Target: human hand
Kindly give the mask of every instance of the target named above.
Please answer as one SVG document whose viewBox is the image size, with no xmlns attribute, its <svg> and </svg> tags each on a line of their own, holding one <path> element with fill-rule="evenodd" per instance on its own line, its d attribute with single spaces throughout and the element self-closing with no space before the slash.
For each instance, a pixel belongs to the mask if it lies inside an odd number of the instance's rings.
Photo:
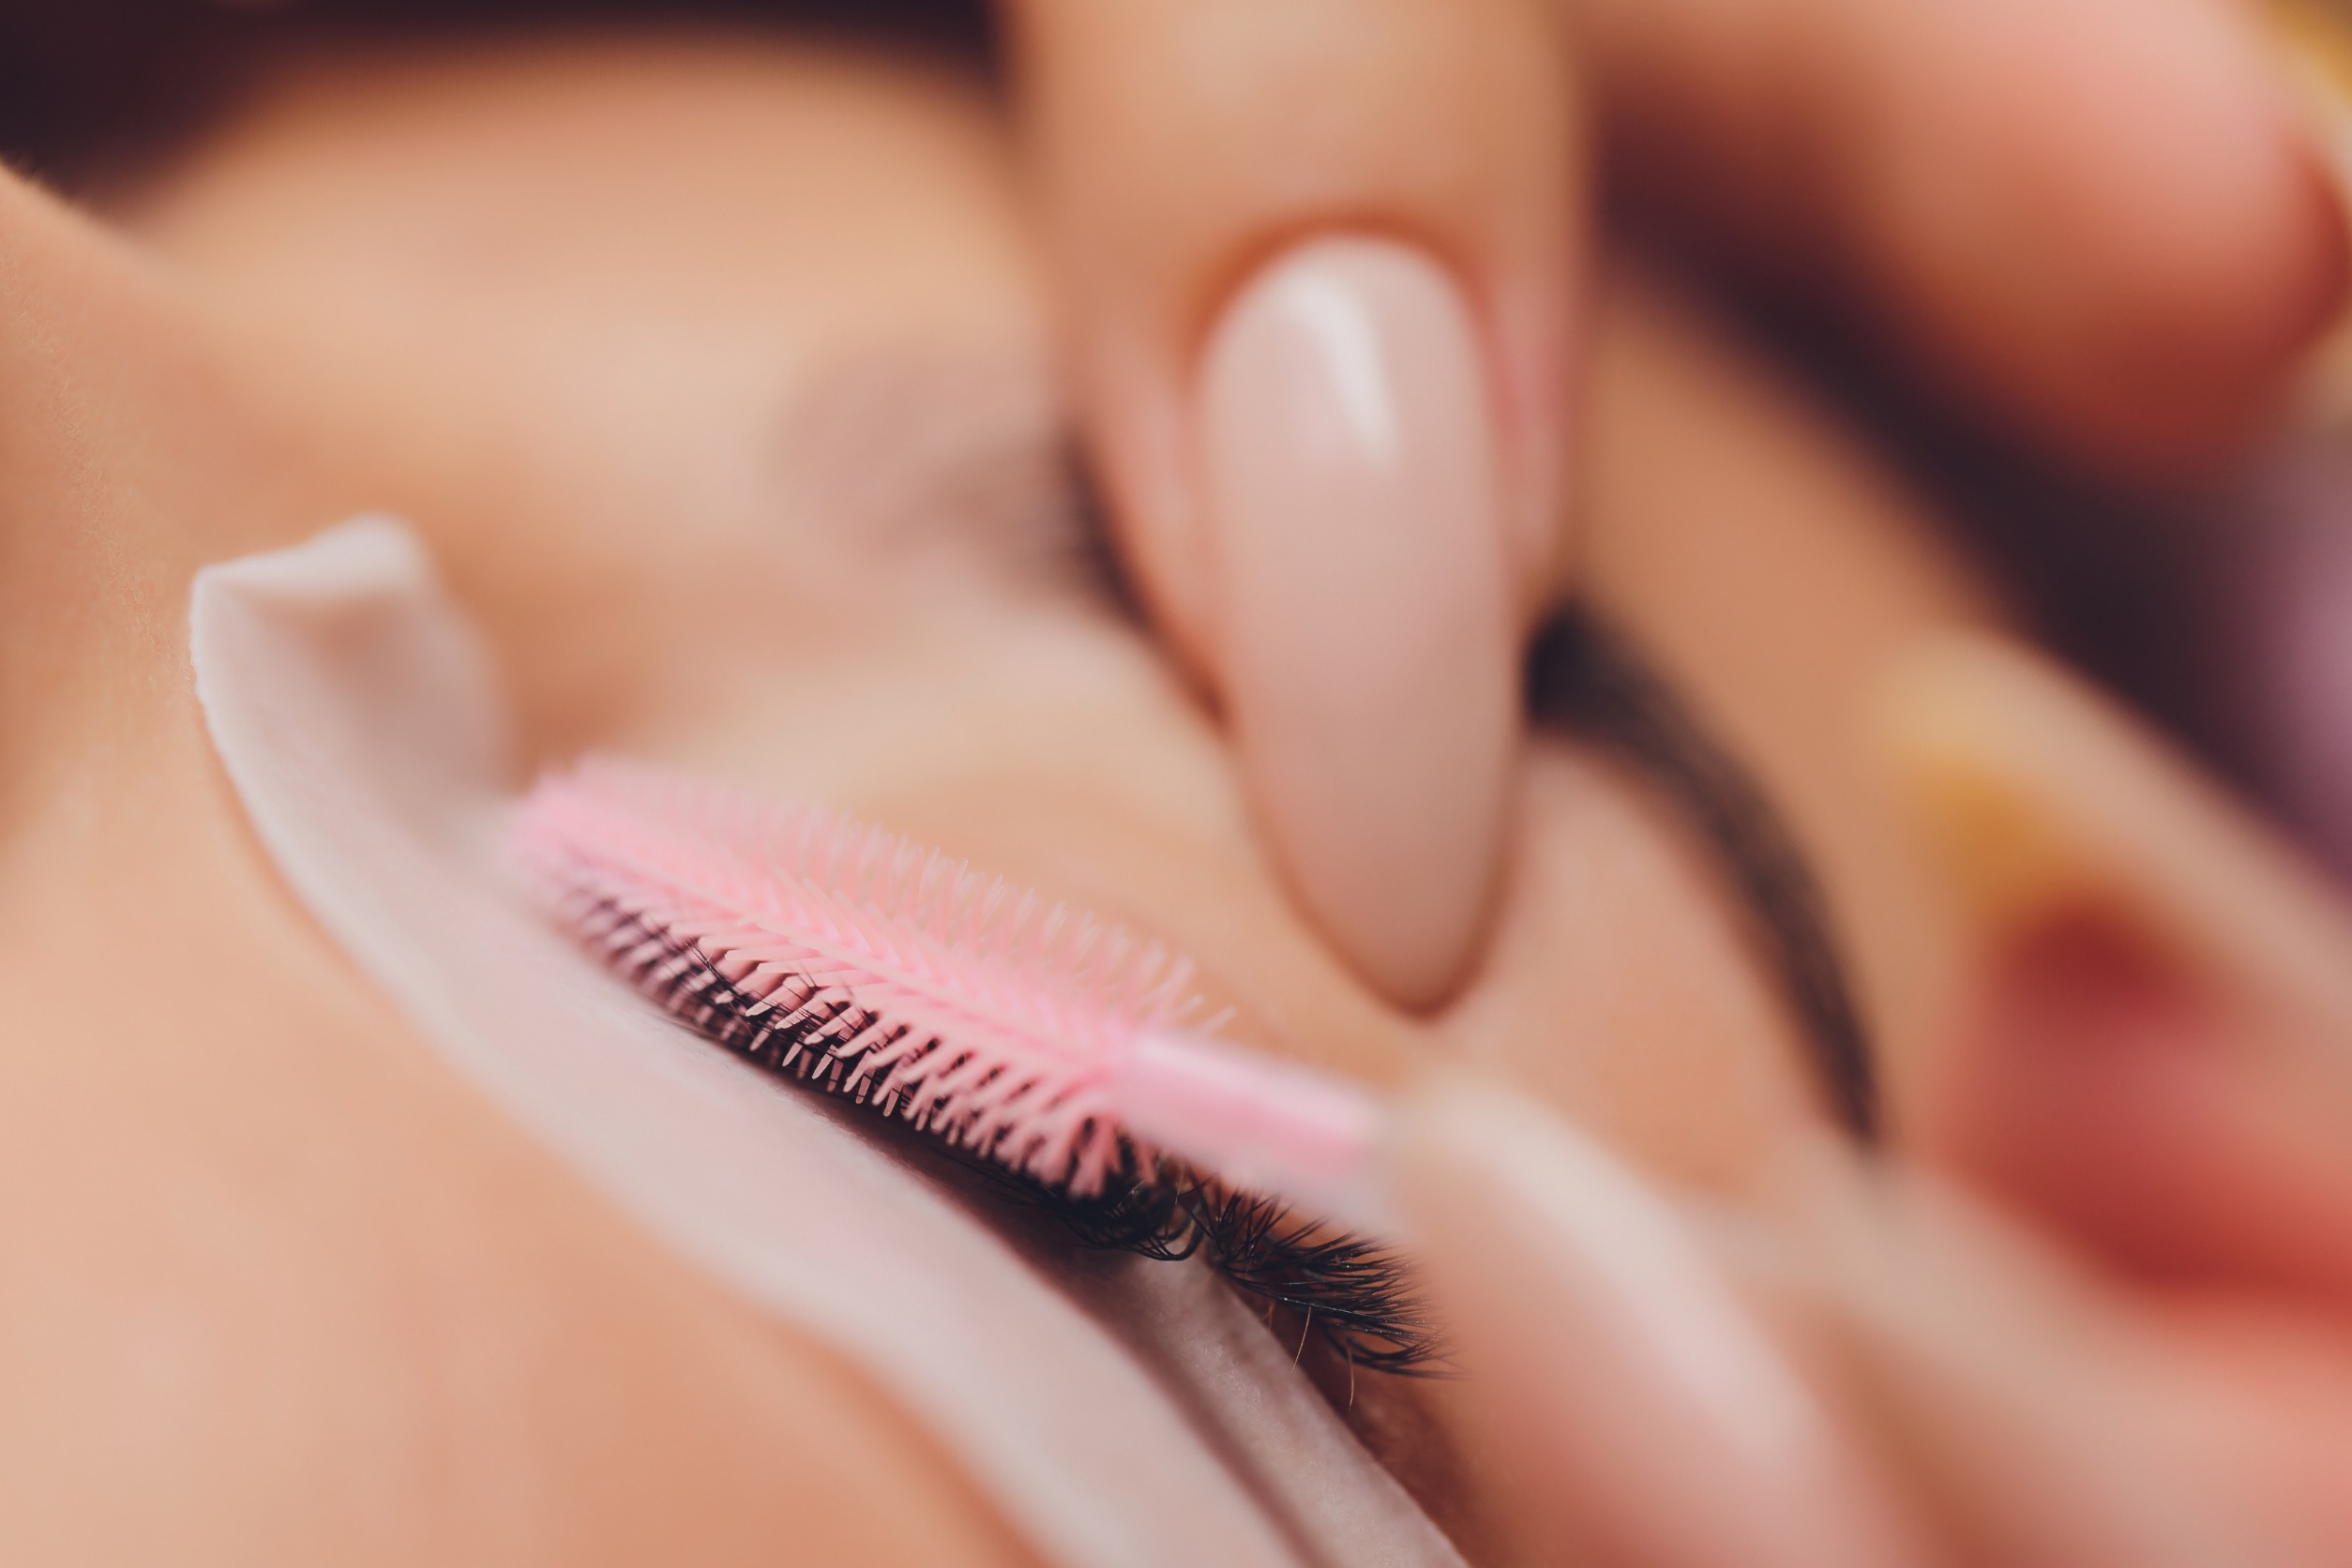
<svg viewBox="0 0 2352 1568">
<path fill-rule="evenodd" d="M 1389 1109 L 1353 1201 L 1360 1214 L 1410 1237 L 1464 1373 L 1450 1394 L 1523 1559 L 1724 1564 L 2336 1562 L 2352 1540 L 2341 1464 L 2347 1420 L 2345 1214 L 2352 1213 L 2352 1168 L 2341 1156 L 2344 1049 L 2352 1037 L 2352 923 L 2339 901 L 2156 742 L 2046 665 L 1973 639 L 1921 654 L 1893 680 L 1882 740 L 1949 871 L 1948 889 L 1971 933 L 1953 1015 L 1914 1104 L 1919 1164 L 1820 1149 L 1788 1161 L 1766 1222 L 1670 1199 L 1579 1131 L 1527 1100 L 1438 1074 Z"/>
<path fill-rule="evenodd" d="M 355 181 L 347 149 L 314 127 L 273 143 L 264 135 L 216 153 L 211 182 L 162 219 L 149 210 L 169 266 L 143 258 L 88 263 L 79 243 L 45 273 L 21 259 L 18 451 L 10 490 L 24 529 L 11 580 L 22 613 L 15 668 L 40 672 L 19 687 L 27 829 L 14 899 L 45 935 L 19 949 L 11 1094 L 17 1125 L 39 1128 L 12 1146 L 26 1158 L 18 1253 L 53 1287 L 92 1274 L 93 1238 L 119 1238 L 123 1257 L 177 1264 L 180 1255 L 148 1243 L 149 1224 L 183 1211 L 149 1193 L 185 1195 L 216 1162 L 262 1178 L 231 1215 L 295 1206 L 339 1239 L 336 1248 L 291 1245 L 250 1270 L 252 1300 L 286 1301 L 278 1280 L 352 1281 L 305 1288 L 289 1317 L 241 1311 L 234 1295 L 191 1297 L 177 1276 L 104 1275 L 85 1298 L 192 1301 L 189 1319 L 311 1401 L 273 1411 L 273 1439 L 316 1466 L 300 1473 L 309 1534 L 283 1528 L 289 1472 L 249 1461 L 234 1493 L 196 1463 L 251 1453 L 207 1407 L 162 1448 L 186 1494 L 240 1560 L 251 1560 L 250 1531 L 273 1524 L 296 1557 L 391 1514 L 431 1529 L 448 1489 L 419 1499 L 343 1485 L 347 1463 L 379 1453 L 321 1440 L 358 1401 L 397 1395 L 432 1376 L 443 1342 L 368 1337 L 380 1319 L 343 1310 L 346 1298 L 381 1302 L 386 1277 L 478 1326 L 515 1317 L 518 1340 L 549 1344 L 549 1314 L 579 1326 L 527 1396 L 447 1373 L 445 1384 L 535 1420 L 488 1423 L 475 1408 L 406 1401 L 393 1430 L 418 1453 L 454 1430 L 510 1434 L 510 1447 L 468 1448 L 458 1471 L 499 1498 L 499 1476 L 548 1473 L 550 1520 L 624 1555 L 634 1532 L 682 1529 L 671 1471 L 641 1461 L 636 1448 L 579 1452 L 558 1440 L 640 1433 L 672 1466 L 710 1453 L 696 1528 L 733 1530 L 747 1552 L 788 1539 L 807 1547 L 814 1515 L 881 1559 L 942 1560 L 950 1541 L 976 1559 L 998 1537 L 972 1490 L 907 1425 L 852 1425 L 884 1402 L 822 1371 L 795 1380 L 776 1375 L 763 1328 L 704 1283 L 676 1289 L 641 1243 L 570 1187 L 539 1208 L 480 1201 L 510 1181 L 520 1138 L 450 1087 L 410 1122 L 380 1125 L 412 1099 L 364 1090 L 411 1072 L 415 1044 L 381 1019 L 359 1090 L 314 1107 L 307 1076 L 319 1039 L 357 1039 L 359 1024 L 297 1004 L 331 982 L 354 1016 L 373 1003 L 271 881 L 212 771 L 179 662 L 184 580 L 199 560 L 293 536 L 390 487 L 418 514 L 441 520 L 442 545 L 506 656 L 539 745 L 551 751 L 596 740 L 732 759 L 758 775 L 886 802 L 942 837 L 1152 912 L 1293 1021 L 1294 1045 L 1330 1043 L 1335 1066 L 1431 1062 L 1450 1054 L 1517 1081 L 1647 1164 L 1719 1173 L 1746 1169 L 1747 1153 L 1810 1114 L 1774 1031 L 1769 996 L 1703 878 L 1676 878 L 1671 824 L 1642 811 L 1637 787 L 1565 748 L 1530 748 L 1533 817 L 1549 807 L 1548 834 L 1528 833 L 1523 893 L 1501 944 L 1458 1014 L 1417 1033 L 1408 1020 L 1357 999 L 1279 899 L 1260 893 L 1261 867 L 1229 831 L 1221 755 L 1117 618 L 1073 605 L 1050 621 L 1052 661 L 1029 658 L 1050 586 L 1020 573 L 1049 553 L 973 524 L 980 544 L 942 526 L 910 528 L 859 490 L 779 492 L 762 482 L 773 473 L 775 409 L 785 400 L 763 374 L 730 380 L 745 365 L 800 367 L 865 299 L 847 285 L 881 278 L 899 289 L 903 252 L 938 267 L 940 296 L 876 291 L 871 329 L 902 333 L 910 313 L 926 322 L 980 320 L 984 339 L 1020 336 L 1024 287 L 977 311 L 953 290 L 1026 276 L 959 224 L 993 237 L 989 165 L 951 136 L 935 163 L 955 176 L 928 186 L 906 162 L 837 172 L 843 105 L 820 81 L 688 74 L 668 97 L 618 96 L 644 62 L 591 80 L 596 91 L 539 94 L 505 75 L 470 77 L 478 98 L 526 121 L 520 162 L 474 141 L 468 171 L 488 179 L 488 199 L 457 216 L 513 212 L 527 189 L 536 205 L 525 229 L 564 260 L 572 290 L 532 289 L 529 268 L 496 275 L 484 308 L 474 273 L 429 274 L 388 339 L 371 305 L 354 326 L 339 310 L 381 298 L 327 264 L 351 262 L 357 280 L 380 288 L 385 226 L 439 235 L 482 232 L 457 225 L 445 138 L 453 103 L 439 93 L 408 126 L 424 159 L 370 158 L 379 179 L 414 167 L 414 184 Z M 116 1417 L 146 1410 L 144 1383 L 96 1384 L 85 1371 L 152 1341 L 115 1335 L 146 1320 L 77 1309 L 69 1337 L 46 1321 L 19 1326 L 8 1342 L 49 1370 L 48 1396 L 23 1403 L 23 1448 L 89 1486 L 44 1515 L 88 1535 L 128 1469 L 113 1450 L 64 1442 L 50 1411 L 70 1410 L 92 1439 L 152 1429 Z M 232 363 L 288 373 L 285 352 L 263 352 L 299 340 L 339 373 L 298 405 L 341 414 L 368 438 L 330 445 L 332 482 L 306 489 L 309 425 L 270 401 L 276 416 L 249 430 L 243 400 L 211 356 L 181 350 L 183 331 L 214 341 L 223 322 L 273 327 Z M 1709 434 L 1707 398 L 1685 398 L 1665 421 L 1674 449 L 1718 475 L 1747 449 L 1794 442 L 1787 420 L 1762 427 L 1771 441 Z M 886 212 L 776 200 L 774 173 L 792 148 L 826 148 L 808 176 L 845 204 L 848 192 L 890 191 Z M 776 1485 L 775 1456 L 805 1443 L 852 1473 L 938 1508 L 872 1505 L 796 1456 L 785 1469 L 808 1484 Z M 1590 1335 L 1563 1335 L 1555 1318 L 1548 1362 L 1505 1360 L 1510 1378 L 1435 1386 L 1465 1396 L 1545 1385 Z M 1732 486 L 1752 519 L 1833 514 L 1844 491 Z M 1556 1466 L 1548 1495 L 1522 1500 L 1518 1517 L 1588 1531 L 1590 1493 Z M 198 325 L 158 311 L 124 317 L 92 291 L 124 278 L 202 307 Z M 707 350 L 692 375 L 637 374 L 646 343 L 679 341 L 680 305 Z M 1825 615 L 1793 599 L 1762 626 L 1764 645 L 1816 644 Z M 886 96 L 872 135 L 882 149 L 930 145 L 905 133 L 921 95 Z M 1890 1374 L 1877 1385 L 1908 1392 L 1922 1429 L 1968 1392 Z M 164 950 L 177 924 L 221 939 L 188 944 L 171 968 L 120 974 L 117 954 Z M 990 691 L 989 723 L 909 725 L 904 716 Z M 2179 834 L 2128 839 L 2105 864 L 2146 869 Z M 1644 962 L 1601 952 L 1577 915 L 1595 907 Z M 1883 621 L 1887 595 L 1845 591 L 1856 580 L 1817 573 L 1825 603 L 1866 604 Z M 199 1536 L 169 1506 L 152 1505 L 135 1519 L 188 1549 Z M 586 1237 L 560 1269 L 519 1240 L 550 1232 Z M 305 101 L 342 112 L 377 109 L 347 79 Z M 742 353 L 759 307 L 784 315 L 764 356 Z M 452 1117 L 477 1130 L 483 1167 L 455 1165 Z M 580 1402 L 626 1376 L 628 1388 L 609 1396 L 617 1414 L 584 1424 Z M 2133 796 L 2108 774 L 2095 795 L 2094 825 Z M 900 204 L 951 215 L 911 245 Z M 714 147 L 758 175 L 740 186 L 711 179 Z M 635 112 L 611 137 L 580 133 L 615 101 Z M 777 218 L 749 267 L 745 212 Z M 696 265 L 726 264 L 729 309 L 710 309 L 710 276 Z M 464 1249 L 400 1251 L 387 1240 L 426 1232 Z M 151 725 L 169 770 L 121 737 Z M 656 234 L 671 249 L 588 242 L 588 236 Z M 575 205 L 535 158 L 560 153 Z M 797 259 L 814 271 L 804 289 L 778 285 L 781 268 Z M 265 905 L 276 940 L 237 944 Z M 1957 1121 L 2000 1126 L 1998 1094 Z M 139 1081 L 136 1115 L 109 1099 L 109 1086 Z M 898 635 L 878 647 L 868 631 L 878 602 Z M 44 218 L 27 235 L 82 235 L 91 231 Z M 1892 1266 L 1931 1249 L 1892 1244 L 1872 1255 Z M 1071 678 L 1041 702 L 1037 671 L 1055 668 Z M 1841 667 L 1873 662 L 1846 641 L 1824 656 Z M 1703 1445 L 1681 1462 L 1691 1476 L 1715 1477 Z M 714 688 L 712 671 L 748 664 L 749 677 Z M 442 245 L 397 253 L 407 265 L 452 251 Z M 2232 913 L 2268 897 L 2239 892 L 2215 905 Z M 623 279 L 576 268 L 583 256 L 621 268 Z M 2264 1104 L 2327 1105 L 2310 1094 L 2274 1093 Z M 1829 1284 L 1868 1285 L 1874 1271 L 1857 1266 Z M 811 748 L 812 715 L 840 744 Z M 746 145 L 746 124 L 769 125 L 775 140 Z M 1939 1143 L 1984 1167 L 1947 1126 Z M 1995 1184 L 2027 1189 L 2033 1173 L 2012 1170 Z M 895 450 L 849 445 L 844 463 Z M 819 255 L 800 242 L 821 231 L 836 249 Z M 2051 1358 L 2015 1358 L 2028 1382 Z M 512 1274 L 488 1274 L 484 1257 L 512 1258 Z M 1676 490 L 1651 515 L 1690 507 Z M 324 1155 L 357 1192 L 318 1173 Z M 778 117 L 746 120 L 744 106 L 768 104 Z M 1463 1315 L 1465 1351 L 1485 1326 Z M 867 712 L 867 728 L 845 731 L 844 713 Z M 127 600 L 139 611 L 129 622 L 102 611 Z M 1960 1451 L 2007 1453 L 1996 1436 Z M 785 518 L 791 549 L 766 550 Z M 209 1386 L 233 1396 L 248 1385 L 234 1377 Z M 1971 1364 L 1993 1370 L 2011 1364 L 2006 1351 Z M 31 830 L 74 823 L 70 841 Z M 1433 1254 L 1440 1284 L 1462 1276 Z"/>
<path fill-rule="evenodd" d="M 2179 469 L 2225 452 L 2273 399 L 2342 292 L 2342 215 L 2246 13 L 2199 1 L 2073 0 L 1892 9 L 1857 1 L 1326 0 L 1281 6 L 1006 0 L 1031 147 L 1061 265 L 1067 345 L 1126 556 L 1165 631 L 1228 712 L 1265 835 L 1296 896 L 1358 972 L 1402 1003 L 1431 1004 L 1460 979 L 1489 910 L 1509 807 L 1520 639 L 1570 553 L 1582 299 L 1590 278 L 1595 167 L 1704 242 L 1840 295 L 1952 387 L 2073 457 L 2131 472 Z"/>
</svg>

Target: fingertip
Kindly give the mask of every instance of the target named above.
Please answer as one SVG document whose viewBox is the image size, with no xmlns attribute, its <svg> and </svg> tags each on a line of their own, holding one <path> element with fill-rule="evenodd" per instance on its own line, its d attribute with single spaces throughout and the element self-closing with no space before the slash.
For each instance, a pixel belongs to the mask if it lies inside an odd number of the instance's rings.
<svg viewBox="0 0 2352 1568">
<path fill-rule="evenodd" d="M 1425 1009 L 1452 993 L 1473 959 L 1495 897 L 1517 745 L 1519 639 L 1560 571 L 1560 444 L 1568 421 L 1581 234 L 1576 85 L 1550 0 L 1321 0 L 1274 8 L 1247 0 L 1105 7 L 1091 0 L 1010 0 L 1017 94 L 1057 264 L 1081 424 L 1104 475 L 1125 562 L 1171 649 L 1220 702 L 1263 840 L 1295 900 L 1366 985 L 1404 1006 Z M 1364 411 L 1394 414 L 1395 430 L 1365 436 Z"/>
<path fill-rule="evenodd" d="M 1911 279 L 1896 304 L 1976 382 L 2079 458 L 2128 471 L 2177 472 L 2216 460 L 2243 441 L 2284 392 L 2302 354 L 2338 313 L 2347 280 L 2346 216 L 2334 174 L 2248 18 L 2194 0 L 2154 8 L 2135 0 L 2006 1 L 1949 15 L 1939 38 L 1888 32 L 1877 79 L 1904 97 L 1876 112 L 1892 132 L 1873 159 L 1865 195 L 1890 276 Z"/>
<path fill-rule="evenodd" d="M 1459 1079 L 1432 1081 L 1406 1098 L 1389 1129 L 1384 1175 L 1458 1367 L 1481 1459 L 1515 1500 L 1520 1549 L 1530 1561 L 1586 1558 L 1711 1565 L 1905 1565 L 1920 1561 L 1909 1537 L 1814 1374 L 1785 1346 L 1683 1208 L 1574 1126 L 1509 1093 Z"/>
<path fill-rule="evenodd" d="M 1246 778 L 1276 861 L 1304 909 L 1365 983 L 1409 1007 L 1433 1006 L 1457 985 L 1483 932 L 1500 867 L 1517 738 L 1515 586 L 1490 388 L 1471 309 L 1447 270 L 1409 246 L 1382 238 L 1330 237 L 1305 242 L 1270 263 L 1236 294 L 1206 345 L 1198 380 L 1196 423 L 1221 679 Z"/>
</svg>

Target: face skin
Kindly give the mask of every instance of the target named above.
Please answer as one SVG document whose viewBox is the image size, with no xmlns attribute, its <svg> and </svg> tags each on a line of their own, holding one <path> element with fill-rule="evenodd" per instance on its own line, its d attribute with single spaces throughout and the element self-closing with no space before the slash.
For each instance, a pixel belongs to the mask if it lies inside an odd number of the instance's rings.
<svg viewBox="0 0 2352 1568">
<path fill-rule="evenodd" d="M 1216 728 L 1139 629 L 1090 583 L 1066 478 L 1036 271 L 986 106 L 957 84 L 837 59 L 683 44 L 323 68 L 268 102 L 129 212 L 131 225 L 339 398 L 366 398 L 390 437 L 373 455 L 387 501 L 425 530 L 497 642 L 534 758 L 611 747 L 829 801 L 1170 940 L 1200 961 L 1211 1000 L 1239 1008 L 1236 1035 L 1383 1081 L 1439 1050 L 1540 1065 L 1562 1096 L 1670 1170 L 1708 1184 L 1735 1183 L 1778 1135 L 1815 1117 L 1789 1033 L 1738 946 L 1704 863 L 1643 790 L 1590 756 L 1548 750 L 1526 778 L 1520 874 L 1491 959 L 1455 1014 L 1429 1027 L 1383 1007 L 1330 958 L 1267 874 Z M 1696 1105 L 1667 1087 L 1692 1074 L 1718 1087 Z"/>
<path fill-rule="evenodd" d="M 1664 1178 L 1728 1194 L 1757 1188 L 1790 1141 L 1827 1125 L 1793 1030 L 1707 857 L 1647 785 L 1598 752 L 1547 740 L 1524 763 L 1506 902 L 1473 980 L 1442 1015 L 1408 1018 L 1358 982 L 1286 900 L 1254 833 L 1217 721 L 1093 573 L 1068 479 L 1040 277 L 995 114 L 968 84 L 920 68 L 740 40 L 641 39 L 294 61 L 232 122 L 114 205 L 119 242 L 8 190 L 9 264 L 80 370 L 64 377 L 20 320 L 10 353 L 50 368 L 15 425 L 18 520 L 8 566 L 20 663 L 74 648 L 72 684 L 9 688 L 13 762 L 1 1169 L 70 1196 L 38 1214 L 10 1210 L 0 1256 L 43 1259 L 43 1290 L 8 1293 L 5 1376 L 42 1420 L 0 1420 L 0 1470 L 42 1504 L 0 1507 L 39 1542 L 104 1515 L 131 1557 L 166 1539 L 189 1558 L 309 1560 L 385 1520 L 384 1560 L 633 1557 L 686 1529 L 709 1560 L 794 1544 L 813 1561 L 1019 1561 L 1022 1548 L 914 1427 L 851 1370 L 670 1262 L 435 1065 L 274 883 L 205 753 L 183 675 L 188 571 L 372 507 L 412 519 L 492 641 L 534 764 L 604 747 L 826 801 L 1168 940 L 1196 957 L 1237 1038 L 1383 1083 L 1460 1063 L 1529 1089 Z M 1805 412 L 1658 297 L 1629 286 L 1606 313 L 1596 397 L 1590 580 L 1762 774 L 1817 860 L 1907 1113 L 1964 961 L 1855 739 L 1865 686 L 1922 629 L 1991 618 L 1909 507 Z M 1481 1488 L 1453 1453 L 1441 1384 L 1426 1399 L 1367 1398 L 1358 1420 L 1442 1519 L 1482 1542 Z M 224 1471 L 110 1514 L 94 1478 L 188 1449 Z M 130 944 L 188 1021 L 165 1037 L 92 954 Z M 138 485 L 94 486 L 90 445 L 141 452 Z"/>
</svg>

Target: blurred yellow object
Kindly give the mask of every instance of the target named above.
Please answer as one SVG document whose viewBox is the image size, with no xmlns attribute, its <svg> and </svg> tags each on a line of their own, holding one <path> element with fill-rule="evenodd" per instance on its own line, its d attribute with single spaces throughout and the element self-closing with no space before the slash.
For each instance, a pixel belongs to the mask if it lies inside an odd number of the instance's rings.
<svg viewBox="0 0 2352 1568">
<path fill-rule="evenodd" d="M 2291 79 L 2307 114 L 2315 122 L 2339 179 L 2352 186 L 2352 0 L 2267 0 Z"/>
<path fill-rule="evenodd" d="M 2345 0 L 2269 0 L 2267 5 L 2299 99 L 2318 128 L 2337 180 L 2352 193 L 2352 5 Z M 2352 430 L 2352 310 L 2347 313 L 2315 349 L 2304 393 L 2304 415 L 2322 428 L 2332 431 Z"/>
<path fill-rule="evenodd" d="M 2296 67 L 2329 95 L 2329 106 L 2340 119 L 2352 124 L 2352 8 L 2336 0 L 2269 0 L 2268 8 Z"/>
</svg>

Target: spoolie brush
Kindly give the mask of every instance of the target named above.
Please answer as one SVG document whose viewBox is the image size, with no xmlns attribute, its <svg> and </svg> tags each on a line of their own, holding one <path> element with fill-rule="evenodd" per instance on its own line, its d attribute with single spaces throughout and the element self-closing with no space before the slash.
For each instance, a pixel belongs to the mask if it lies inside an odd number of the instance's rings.
<svg viewBox="0 0 2352 1568">
<path fill-rule="evenodd" d="M 1250 1189 L 1268 1150 L 1278 1150 L 1286 1193 L 1338 1201 L 1369 1163 L 1370 1102 L 1325 1078 L 1268 1065 L 1184 1030 L 1198 1009 L 1189 962 L 1161 946 L 907 841 L 809 806 L 780 804 L 634 763 L 596 758 L 543 778 L 523 802 L 514 828 L 520 859 L 554 916 L 603 961 L 682 1023 L 761 1068 L 928 1136 L 1011 1192 L 1056 1212 L 1081 1241 L 1169 1259 L 1202 1250 L 1239 1288 L 1296 1311 L 1352 1362 L 1398 1372 L 1425 1367 L 1435 1349 L 1396 1261 L 1371 1244 L 1297 1217 Z"/>
</svg>

